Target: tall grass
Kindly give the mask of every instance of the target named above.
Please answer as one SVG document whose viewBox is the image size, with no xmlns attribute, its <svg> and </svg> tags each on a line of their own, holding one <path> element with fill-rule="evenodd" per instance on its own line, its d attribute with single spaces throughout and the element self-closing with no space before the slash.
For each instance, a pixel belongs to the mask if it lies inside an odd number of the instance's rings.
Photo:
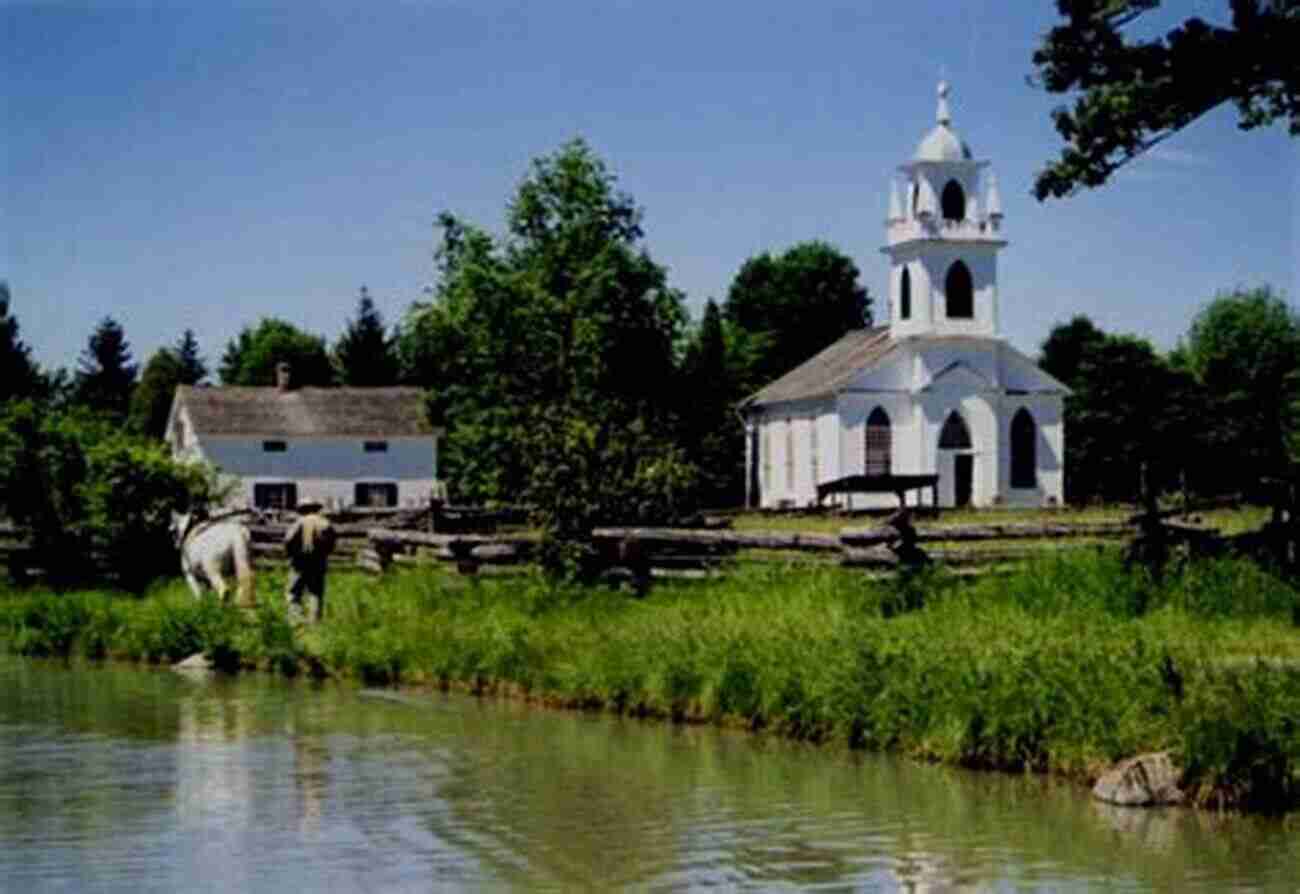
<svg viewBox="0 0 1300 894">
<path fill-rule="evenodd" d="M 936 571 L 903 582 L 879 583 L 840 568 L 770 566 L 704 582 L 658 585 L 643 599 L 612 588 L 564 586 L 537 577 L 466 579 L 426 571 L 395 574 L 379 582 L 357 575 L 332 578 L 325 624 L 303 632 L 280 620 L 277 580 L 265 581 L 257 616 L 194 601 L 173 585 L 136 600 L 96 593 L 0 596 L 0 646 L 31 654 L 81 653 L 163 661 L 204 649 L 231 666 L 243 663 L 289 671 L 312 666 L 372 683 L 459 685 L 479 691 L 507 691 L 550 703 L 693 721 L 735 724 L 817 741 L 896 750 L 940 761 L 1008 770 L 1045 770 L 1088 779 L 1116 759 L 1160 747 L 1176 750 L 1199 800 L 1262 807 L 1300 804 L 1300 632 L 1292 622 L 1297 590 L 1246 561 L 1196 562 L 1157 581 L 1104 553 L 1045 559 L 1010 576 L 964 583 Z"/>
</svg>

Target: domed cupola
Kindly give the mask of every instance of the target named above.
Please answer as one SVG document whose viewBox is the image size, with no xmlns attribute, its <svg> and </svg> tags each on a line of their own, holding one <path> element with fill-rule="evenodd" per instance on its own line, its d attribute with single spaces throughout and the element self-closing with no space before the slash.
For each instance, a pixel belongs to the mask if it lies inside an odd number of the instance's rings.
<svg viewBox="0 0 1300 894">
<path fill-rule="evenodd" d="M 914 156 L 898 168 L 901 178 L 890 182 L 889 216 L 886 222 L 887 242 L 883 250 L 891 258 L 890 329 L 894 337 L 968 335 L 990 337 L 998 333 L 996 265 L 998 251 L 1007 244 L 1001 234 L 1003 219 L 1001 200 L 986 161 L 975 159 L 969 147 L 952 128 L 948 83 L 939 83 L 937 123 L 918 144 Z"/>
<path fill-rule="evenodd" d="M 951 116 L 948 101 L 949 85 L 945 82 L 940 82 L 938 89 L 938 101 L 937 124 L 918 144 L 913 160 L 923 162 L 947 162 L 971 160 L 973 156 L 969 146 L 951 129 Z"/>
</svg>

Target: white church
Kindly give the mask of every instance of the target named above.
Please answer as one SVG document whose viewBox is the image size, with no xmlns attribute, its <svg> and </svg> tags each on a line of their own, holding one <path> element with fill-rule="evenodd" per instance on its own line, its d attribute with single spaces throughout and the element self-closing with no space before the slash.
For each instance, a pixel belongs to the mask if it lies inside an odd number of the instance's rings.
<svg viewBox="0 0 1300 894">
<path fill-rule="evenodd" d="M 998 188 L 987 161 L 977 160 L 952 127 L 947 84 L 939 84 L 937 123 L 891 183 L 884 252 L 890 262 L 887 325 L 854 331 L 748 398 L 740 407 L 746 425 L 747 505 L 766 508 L 799 507 L 831 502 L 849 509 L 896 507 L 901 496 L 910 505 L 1035 507 L 1062 503 L 1064 446 L 1063 402 L 1068 389 L 998 335 L 997 257 L 1006 244 Z"/>
</svg>

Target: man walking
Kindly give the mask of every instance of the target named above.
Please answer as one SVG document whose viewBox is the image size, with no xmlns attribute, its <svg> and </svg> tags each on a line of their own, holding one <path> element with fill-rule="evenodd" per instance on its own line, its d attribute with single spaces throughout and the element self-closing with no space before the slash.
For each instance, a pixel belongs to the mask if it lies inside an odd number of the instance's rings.
<svg viewBox="0 0 1300 894">
<path fill-rule="evenodd" d="M 319 512 L 323 507 L 319 501 L 303 500 L 297 506 L 298 517 L 285 536 L 284 543 L 290 566 L 290 572 L 286 596 L 290 618 L 301 614 L 309 624 L 318 623 L 323 615 L 326 573 L 329 555 L 335 546 L 336 534 L 328 519 Z M 305 606 L 303 598 L 304 591 L 307 596 Z"/>
</svg>

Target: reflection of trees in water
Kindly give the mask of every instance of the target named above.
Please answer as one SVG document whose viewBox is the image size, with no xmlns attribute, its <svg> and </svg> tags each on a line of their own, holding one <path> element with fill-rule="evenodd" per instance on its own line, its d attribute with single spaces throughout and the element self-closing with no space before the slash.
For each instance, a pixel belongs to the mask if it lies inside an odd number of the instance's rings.
<svg viewBox="0 0 1300 894">
<path fill-rule="evenodd" d="M 1300 837 L 1283 822 L 1188 811 L 1124 811 L 1092 803 L 1081 788 L 1050 779 L 959 771 L 715 731 L 437 696 L 409 705 L 359 700 L 348 693 L 282 684 L 260 676 L 192 683 L 165 673 L 101 668 L 74 672 L 0 664 L 0 840 L 33 835 L 106 840 L 137 818 L 160 824 L 174 817 L 203 838 L 188 865 L 200 870 L 226 860 L 233 846 L 263 854 L 270 836 L 300 859 L 311 859 L 319 842 L 362 836 L 329 857 L 371 873 L 379 855 L 435 879 L 495 880 L 527 886 L 772 885 L 862 885 L 920 891 L 995 883 L 1042 885 L 1067 877 L 1122 878 L 1172 891 L 1190 874 L 1206 881 L 1258 877 L 1263 865 L 1272 879 L 1300 877 Z M 23 730 L 42 724 L 70 734 L 59 750 L 22 758 Z"/>
</svg>

